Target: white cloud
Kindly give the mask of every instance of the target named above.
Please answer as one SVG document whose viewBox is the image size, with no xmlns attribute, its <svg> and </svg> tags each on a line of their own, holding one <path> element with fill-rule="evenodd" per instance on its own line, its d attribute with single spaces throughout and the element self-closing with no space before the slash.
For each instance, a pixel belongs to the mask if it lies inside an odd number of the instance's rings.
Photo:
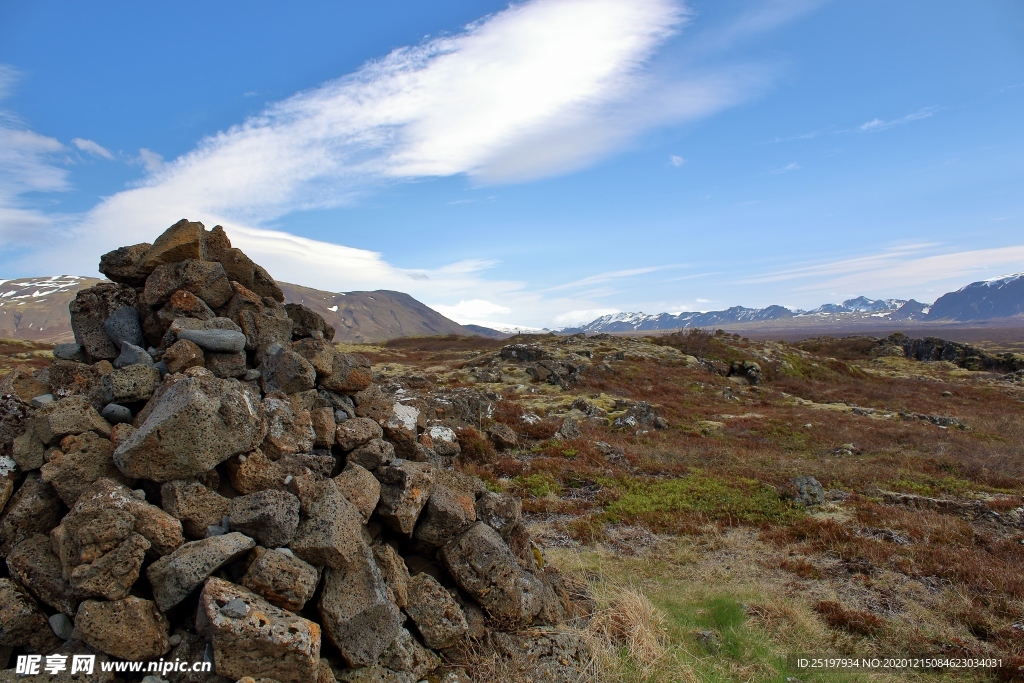
<svg viewBox="0 0 1024 683">
<path fill-rule="evenodd" d="M 671 165 L 675 167 L 679 167 L 683 165 L 686 161 L 685 159 L 679 156 L 675 155 L 671 155 L 669 160 Z"/>
<path fill-rule="evenodd" d="M 486 318 L 495 314 L 508 314 L 512 312 L 511 308 L 480 299 L 462 300 L 455 305 L 431 304 L 430 307 L 447 317 L 457 322 L 462 323 L 469 320 Z"/>
<path fill-rule="evenodd" d="M 797 162 L 792 162 L 786 165 L 772 170 L 771 173 L 774 174 L 782 174 L 798 170 L 802 167 Z"/>
<path fill-rule="evenodd" d="M 163 169 L 165 162 L 163 157 L 159 154 L 146 148 L 140 148 L 137 163 L 141 164 L 149 174 L 155 174 Z"/>
<path fill-rule="evenodd" d="M 934 107 L 927 107 L 907 115 L 887 121 L 877 118 L 875 118 L 860 125 L 859 130 L 866 132 L 875 132 L 912 122 L 928 118 L 933 116 L 936 108 Z"/>
<path fill-rule="evenodd" d="M 105 148 L 92 140 L 80 138 L 72 138 L 71 143 L 80 150 L 99 157 L 109 160 L 113 160 L 113 155 Z"/>
</svg>

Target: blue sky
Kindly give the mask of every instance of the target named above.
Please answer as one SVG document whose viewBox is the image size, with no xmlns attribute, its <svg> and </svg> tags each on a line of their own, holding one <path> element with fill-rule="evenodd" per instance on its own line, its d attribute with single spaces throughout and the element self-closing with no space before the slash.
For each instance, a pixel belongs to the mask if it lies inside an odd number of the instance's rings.
<svg viewBox="0 0 1024 683">
<path fill-rule="evenodd" d="M 968 282 L 1024 269 L 1024 7 L 1015 0 L 966 3 L 943 0 L 863 1 L 535 0 L 524 2 L 241 3 L 0 2 L 0 277 L 96 273 L 99 254 L 123 244 L 149 241 L 181 217 L 225 226 L 233 241 L 280 279 L 335 291 L 384 288 L 408 292 L 459 321 L 557 327 L 616 311 L 672 312 L 775 304 L 806 308 L 861 295 L 929 300 Z"/>
</svg>

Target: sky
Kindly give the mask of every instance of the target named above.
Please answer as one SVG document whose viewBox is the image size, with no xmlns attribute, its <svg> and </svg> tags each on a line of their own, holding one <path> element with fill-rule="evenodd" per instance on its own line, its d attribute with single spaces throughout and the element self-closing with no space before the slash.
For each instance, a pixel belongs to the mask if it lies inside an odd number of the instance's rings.
<svg viewBox="0 0 1024 683">
<path fill-rule="evenodd" d="M 1024 4 L 1016 0 L 965 3 L 951 0 L 690 0 L 595 0 L 314 2 L 0 2 L 0 279 L 59 274 L 96 275 L 99 255 L 122 245 L 150 241 L 182 217 L 225 227 L 232 242 L 281 280 L 332 291 L 387 289 L 408 292 L 459 323 L 560 328 L 618 311 L 675 312 L 777 304 L 805 309 L 862 295 L 928 301 L 970 282 L 1024 270 Z"/>
</svg>

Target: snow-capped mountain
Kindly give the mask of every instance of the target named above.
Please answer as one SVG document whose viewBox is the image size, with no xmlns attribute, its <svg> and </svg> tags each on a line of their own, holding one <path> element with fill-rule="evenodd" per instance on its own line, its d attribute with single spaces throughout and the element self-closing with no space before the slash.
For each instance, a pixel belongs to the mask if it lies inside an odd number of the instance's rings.
<svg viewBox="0 0 1024 683">
<path fill-rule="evenodd" d="M 934 319 L 962 321 L 1009 317 L 1024 314 L 1024 273 L 1017 273 L 972 283 L 954 292 L 948 293 L 939 298 L 932 307 L 928 317 Z"/>
</svg>

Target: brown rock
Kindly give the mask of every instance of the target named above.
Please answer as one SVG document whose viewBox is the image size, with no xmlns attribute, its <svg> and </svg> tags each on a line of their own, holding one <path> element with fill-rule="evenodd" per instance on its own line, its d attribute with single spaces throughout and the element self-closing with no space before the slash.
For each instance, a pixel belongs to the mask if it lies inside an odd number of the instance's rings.
<svg viewBox="0 0 1024 683">
<path fill-rule="evenodd" d="M 211 371 L 216 377 L 223 378 L 233 378 L 240 377 L 246 373 L 248 369 L 246 364 L 247 358 L 245 351 L 240 351 L 235 353 L 222 353 L 208 352 L 206 355 L 205 367 Z"/>
<path fill-rule="evenodd" d="M 479 496 L 476 502 L 476 512 L 477 518 L 490 526 L 497 531 L 507 540 L 512 532 L 519 524 L 522 518 L 522 504 L 519 498 L 510 494 L 484 491 Z"/>
<path fill-rule="evenodd" d="M 261 385 L 266 393 L 277 391 L 288 394 L 306 391 L 314 387 L 316 380 L 316 372 L 313 366 L 304 358 L 293 350 L 280 346 L 272 346 L 267 352 L 260 369 L 261 373 Z"/>
<path fill-rule="evenodd" d="M 439 657 L 419 643 L 406 629 L 402 627 L 393 642 L 380 657 L 380 663 L 385 669 L 381 670 L 379 666 L 362 670 L 370 673 L 376 667 L 383 679 L 389 681 L 417 681 L 425 679 L 440 666 L 441 661 Z M 375 680 L 371 674 L 366 677 L 347 678 L 345 683 L 366 682 Z M 440 679 L 446 683 L 465 683 L 469 679 L 447 676 Z"/>
<path fill-rule="evenodd" d="M 118 446 L 113 455 L 114 463 L 128 476 L 160 481 L 184 478 L 201 474 L 234 455 L 252 450 L 262 441 L 267 429 L 260 408 L 237 381 L 205 377 L 187 377 L 170 386 L 167 390 L 153 399 L 139 417 L 145 416 L 145 420 L 128 440 Z"/>
<path fill-rule="evenodd" d="M 32 535 L 39 533 L 46 534 L 60 522 L 65 509 L 53 488 L 43 482 L 34 474 L 25 479 L 21 486 L 13 495 L 0 515 L 0 555 L 6 556 L 12 547 Z"/>
<path fill-rule="evenodd" d="M 173 552 L 161 558 L 149 566 L 146 573 L 153 590 L 154 601 L 162 611 L 166 611 L 183 600 L 215 571 L 241 557 L 255 546 L 255 541 L 240 533 L 234 532 L 186 543 Z"/>
<path fill-rule="evenodd" d="M 227 461 L 227 469 L 229 478 L 234 489 L 243 494 L 274 488 L 283 490 L 286 486 L 284 482 L 287 476 L 282 466 L 266 457 L 261 450 L 257 449 Z"/>
<path fill-rule="evenodd" d="M 204 245 L 205 229 L 202 223 L 196 222 L 190 222 L 185 218 L 170 227 L 159 236 L 141 259 L 140 268 L 147 273 L 152 273 L 157 266 L 164 264 L 172 264 L 176 262 L 190 260 L 201 260 L 206 258 Z"/>
<path fill-rule="evenodd" d="M 267 433 L 261 447 L 264 453 L 272 459 L 278 459 L 285 455 L 310 452 L 314 444 L 315 435 L 309 411 L 303 410 L 294 410 L 289 400 L 270 396 L 263 400 L 263 411 L 267 425 Z"/>
<path fill-rule="evenodd" d="M 208 527 L 221 524 L 223 517 L 229 516 L 231 508 L 231 501 L 196 481 L 184 480 L 176 480 L 163 483 L 161 487 L 161 498 L 163 509 L 175 518 L 181 521 L 185 534 L 194 539 L 206 538 Z"/>
<path fill-rule="evenodd" d="M 406 461 L 396 461 L 392 464 L 380 467 L 375 474 L 381 483 L 381 492 L 377 512 L 383 522 L 398 533 L 411 536 L 421 512 L 434 489 L 435 477 L 433 467 L 428 463 L 421 463 Z"/>
<path fill-rule="evenodd" d="M 97 435 L 93 432 L 86 432 L 80 435 L 65 437 L 61 442 L 62 454 L 53 458 L 41 468 L 41 479 L 52 486 L 68 508 L 73 506 L 82 492 L 98 479 L 105 478 L 127 485 L 131 484 L 114 465 L 112 459 L 113 445 L 110 440 Z"/>
<path fill-rule="evenodd" d="M 251 554 L 247 571 L 241 580 L 242 585 L 259 594 L 276 606 L 295 612 L 301 610 L 307 601 L 312 598 L 320 578 L 320 573 L 316 568 L 283 549 L 270 550 L 262 547 L 256 547 Z"/>
<path fill-rule="evenodd" d="M 139 364 L 133 364 L 104 374 L 101 378 L 100 390 L 102 402 L 124 404 L 148 400 L 152 395 L 160 381 L 160 373 L 155 367 Z"/>
<path fill-rule="evenodd" d="M 395 448 L 393 444 L 380 438 L 375 438 L 348 453 L 346 460 L 348 464 L 356 464 L 368 470 L 376 470 L 381 467 L 391 464 L 395 459 Z"/>
<path fill-rule="evenodd" d="M 237 282 L 232 282 L 233 296 L 223 310 L 223 314 L 235 321 L 246 336 L 246 350 L 254 353 L 258 362 L 262 361 L 265 351 L 274 344 L 289 345 L 291 341 L 293 324 L 282 305 L 270 297 L 261 297 Z"/>
<path fill-rule="evenodd" d="M 352 393 L 362 391 L 370 387 L 372 380 L 371 364 L 368 359 L 361 355 L 355 354 L 347 354 L 335 351 L 330 374 L 320 379 L 320 385 L 329 391 L 340 393 Z"/>
<path fill-rule="evenodd" d="M 41 468 L 44 463 L 45 446 L 35 433 L 30 421 L 24 433 L 16 438 L 11 442 L 11 454 L 21 471 L 26 472 Z"/>
<path fill-rule="evenodd" d="M 145 305 L 151 307 L 163 306 L 176 291 L 183 290 L 190 292 L 200 298 L 211 308 L 218 308 L 230 299 L 233 292 L 229 281 L 221 264 L 201 261 L 195 259 L 158 265 L 147 279 L 140 301 Z"/>
<path fill-rule="evenodd" d="M 518 448 L 519 444 L 517 435 L 513 429 L 507 425 L 502 423 L 496 423 L 487 428 L 487 435 L 497 450 L 505 450 Z"/>
<path fill-rule="evenodd" d="M 307 337 L 292 343 L 292 349 L 306 360 L 314 367 L 318 379 L 321 380 L 331 375 L 333 371 L 334 357 L 336 351 L 328 340 L 321 338 L 311 338 Z"/>
<path fill-rule="evenodd" d="M 191 367 L 201 367 L 205 365 L 205 358 L 202 349 L 193 342 L 186 340 L 178 340 L 165 351 L 162 358 L 170 373 L 179 373 Z"/>
<path fill-rule="evenodd" d="M 375 560 L 382 574 L 386 585 L 391 592 L 392 601 L 400 608 L 404 608 L 408 602 L 408 586 L 410 578 L 409 571 L 403 559 L 390 544 L 377 542 L 372 547 Z"/>
<path fill-rule="evenodd" d="M 6 561 L 10 573 L 38 599 L 53 608 L 69 616 L 74 617 L 78 601 L 69 583 L 63 578 L 61 563 L 54 553 L 49 537 L 36 533 L 13 547 Z"/>
<path fill-rule="evenodd" d="M 366 544 L 362 536 L 362 517 L 358 510 L 345 496 L 332 479 L 315 482 L 310 488 L 308 496 L 302 500 L 302 515 L 297 532 L 290 546 L 296 556 L 316 566 L 340 567 L 361 557 Z"/>
<path fill-rule="evenodd" d="M 445 649 L 455 645 L 466 637 L 468 630 L 468 625 L 461 608 L 446 590 L 432 577 L 424 572 L 411 577 L 409 584 L 408 602 L 405 611 L 416 625 L 427 646 L 433 649 Z"/>
<path fill-rule="evenodd" d="M 321 315 L 299 303 L 287 303 L 285 307 L 288 315 L 294 322 L 293 335 L 297 338 L 308 338 L 316 336 L 329 342 L 335 337 L 335 329 L 327 323 Z"/>
<path fill-rule="evenodd" d="M 55 445 L 66 436 L 92 431 L 104 437 L 110 437 L 111 425 L 99 415 L 88 399 L 82 396 L 70 396 L 41 407 L 37 412 L 33 424 L 33 429 L 42 442 L 48 445 Z"/>
<path fill-rule="evenodd" d="M 153 602 L 132 596 L 116 601 L 85 601 L 79 606 L 75 622 L 75 636 L 92 648 L 118 658 L 135 661 L 159 657 L 171 649 L 168 636 L 169 626 L 167 620 L 157 609 Z"/>
<path fill-rule="evenodd" d="M 336 443 L 343 451 L 350 451 L 374 439 L 383 438 L 383 430 L 377 422 L 368 418 L 355 418 L 344 421 L 337 425 L 336 432 Z"/>
<path fill-rule="evenodd" d="M 334 445 L 336 437 L 336 424 L 333 409 L 329 406 L 323 407 L 314 407 L 310 412 L 310 418 L 314 433 L 314 446 L 322 448 L 329 448 Z"/>
<path fill-rule="evenodd" d="M 101 256 L 98 270 L 113 282 L 134 286 L 140 286 L 144 284 L 147 271 L 141 268 L 142 261 L 152 246 L 148 242 L 135 245 L 122 247 Z"/>
<path fill-rule="evenodd" d="M 253 538 L 262 545 L 272 548 L 286 546 L 295 535 L 299 522 L 299 498 L 289 493 L 278 490 L 266 490 L 234 498 L 231 502 L 230 523 L 232 529 L 242 532 Z"/>
<path fill-rule="evenodd" d="M 398 608 L 389 599 L 387 588 L 369 548 L 363 545 L 358 555 L 338 567 L 325 569 L 324 587 L 318 606 L 325 632 L 351 667 L 364 667 L 373 664 L 380 654 L 392 643 L 403 623 Z"/>
<path fill-rule="evenodd" d="M 31 368 L 25 365 L 18 365 L 0 379 L 0 394 L 14 394 L 21 400 L 27 403 L 33 398 L 50 393 L 49 386 L 39 381 L 33 376 Z"/>
<path fill-rule="evenodd" d="M 217 316 L 204 301 L 191 292 L 183 290 L 178 290 L 171 295 L 167 302 L 154 313 L 155 319 L 159 326 L 161 336 L 178 318 L 188 318 L 203 321 L 211 320 Z"/>
<path fill-rule="evenodd" d="M 29 653 L 47 653 L 59 646 L 60 642 L 50 629 L 45 615 L 25 589 L 9 578 L 0 578 L 0 646 L 24 647 Z"/>
<path fill-rule="evenodd" d="M 239 283 L 261 297 L 269 297 L 279 302 L 283 302 L 284 298 L 283 292 L 266 270 L 253 262 L 239 249 L 231 247 L 231 243 L 221 226 L 215 226 L 207 236 L 208 259 L 220 262 L 224 267 L 230 279 Z"/>
<path fill-rule="evenodd" d="M 341 473 L 333 480 L 344 495 L 361 513 L 364 523 L 368 522 L 378 503 L 380 494 L 380 484 L 370 471 L 354 463 L 349 463 Z"/>
<path fill-rule="evenodd" d="M 442 485 L 435 485 L 425 509 L 415 531 L 415 537 L 430 546 L 439 547 L 468 529 L 477 520 L 474 507 L 475 501 L 473 496 L 452 489 Z"/>
<path fill-rule="evenodd" d="M 49 383 L 51 392 L 58 400 L 74 395 L 79 395 L 89 397 L 98 396 L 101 377 L 103 373 L 98 370 L 99 364 L 94 365 L 68 360 L 54 359 L 49 368 Z"/>
<path fill-rule="evenodd" d="M 101 597 L 111 600 L 118 600 L 126 597 L 139 576 L 146 552 L 151 546 L 148 540 L 140 534 L 132 533 L 116 547 L 91 563 L 78 565 L 70 572 L 70 584 L 79 597 Z"/>
<path fill-rule="evenodd" d="M 74 301 L 69 304 L 72 328 L 76 342 L 80 344 L 89 358 L 93 360 L 105 359 L 112 360 L 120 354 L 120 350 L 109 338 L 104 330 L 103 324 L 111 314 L 124 307 L 136 308 L 137 296 L 133 287 L 112 282 L 102 282 L 92 287 L 78 291 Z"/>
<path fill-rule="evenodd" d="M 378 422 L 387 419 L 392 409 L 393 401 L 388 399 L 376 384 L 369 387 L 352 395 L 357 417 L 366 417 Z"/>
<path fill-rule="evenodd" d="M 319 663 L 321 634 L 319 625 L 274 606 L 256 594 L 244 588 L 216 578 L 209 578 L 201 593 L 196 628 L 212 645 L 216 673 L 234 679 L 246 676 L 272 678 L 283 683 L 307 683 L 316 680 Z"/>
</svg>

